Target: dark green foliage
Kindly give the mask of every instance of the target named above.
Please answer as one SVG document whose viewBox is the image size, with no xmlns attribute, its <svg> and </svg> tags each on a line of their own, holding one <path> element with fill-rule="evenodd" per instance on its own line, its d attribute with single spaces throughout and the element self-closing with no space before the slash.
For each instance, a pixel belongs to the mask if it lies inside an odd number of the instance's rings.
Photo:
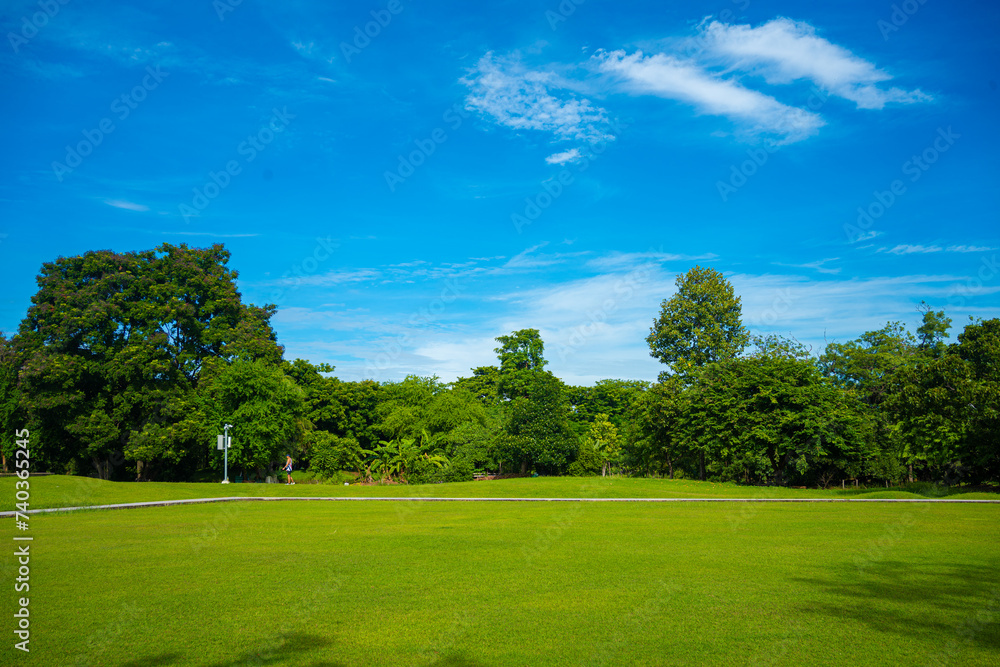
<svg viewBox="0 0 1000 667">
<path fill-rule="evenodd" d="M 497 405 L 500 401 L 500 370 L 495 366 L 475 367 L 471 378 L 460 378 L 453 383 L 454 388 L 465 390 L 479 400 L 488 407 Z"/>
<path fill-rule="evenodd" d="M 314 471 L 326 478 L 333 478 L 337 472 L 346 470 L 359 471 L 363 470 L 364 455 L 361 447 L 356 439 L 349 437 L 340 437 L 324 431 L 313 431 L 307 435 L 306 440 L 308 445 L 309 469 Z"/>
<path fill-rule="evenodd" d="M 195 397 L 203 366 L 210 360 L 257 359 L 276 365 L 282 354 L 268 322 L 275 308 L 243 305 L 235 285 L 236 273 L 225 268 L 230 255 L 220 244 L 204 250 L 165 244 L 155 250 L 129 253 L 97 251 L 44 264 L 38 280 L 39 289 L 19 330 L 16 345 L 23 363 L 18 383 L 33 432 L 38 431 L 40 446 L 35 453 L 52 469 L 63 469 L 77 462 L 95 469 L 102 478 L 111 475 L 112 461 L 122 454 L 134 461 L 140 479 L 179 465 L 189 466 L 206 444 L 187 416 L 198 401 Z"/>
<path fill-rule="evenodd" d="M 208 423 L 229 423 L 234 426 L 230 433 L 234 443 L 229 454 L 229 467 L 261 474 L 284 462 L 286 455 L 298 460 L 301 441 L 308 427 L 303 390 L 277 366 L 273 366 L 262 360 L 252 361 L 239 360 L 219 368 L 218 373 L 212 372 L 208 381 L 207 400 L 212 416 Z M 212 460 L 219 465 L 218 456 Z"/>
<path fill-rule="evenodd" d="M 523 329 L 496 338 L 499 366 L 482 366 L 447 386 L 434 377 L 409 376 L 398 382 L 346 382 L 332 376 L 333 365 L 284 360 L 270 323 L 275 307 L 243 304 L 223 246 L 200 249 L 165 244 L 154 250 L 128 253 L 97 251 L 44 264 L 30 308 L 14 339 L 0 338 L 0 452 L 9 458 L 15 429 L 31 429 L 33 465 L 41 470 L 95 474 L 105 478 L 185 480 L 222 466 L 213 444 L 224 422 L 234 424 L 230 466 L 260 475 L 289 454 L 327 479 L 351 470 L 371 479 L 417 482 L 469 480 L 473 471 L 588 475 L 598 470 L 759 483 L 827 484 L 843 479 L 991 482 L 1000 478 L 1000 319 L 971 322 L 950 346 L 945 341 L 952 320 L 924 303 L 916 338 L 897 322 L 844 343 L 831 343 L 817 360 L 792 339 L 757 338 L 755 352 L 743 354 L 749 337 L 741 322 L 741 302 L 721 273 L 696 267 L 677 279 L 677 294 L 664 301 L 647 339 L 652 355 L 671 367 L 658 383 L 605 379 L 590 387 L 568 387 L 545 369 L 544 344 L 537 329 Z"/>
<path fill-rule="evenodd" d="M 590 442 L 584 441 L 580 445 L 576 460 L 567 468 L 567 474 L 573 476 L 594 476 L 601 472 L 602 468 L 602 461 L 596 449 Z"/>
<path fill-rule="evenodd" d="M 627 432 L 624 454 L 627 462 L 632 468 L 647 474 L 665 474 L 671 478 L 675 477 L 675 468 L 692 454 L 692 448 L 686 439 L 682 437 L 683 418 L 689 409 L 688 401 L 692 395 L 684 392 L 684 386 L 677 376 L 671 376 L 652 386 L 634 405 L 630 415 L 630 428 Z"/>
<path fill-rule="evenodd" d="M 524 329 L 505 336 L 500 336 L 495 339 L 502 345 L 494 350 L 500 361 L 498 392 L 503 399 L 510 400 L 528 394 L 535 378 L 548 363 L 544 358 L 544 344 L 537 329 Z"/>
<path fill-rule="evenodd" d="M 505 406 L 502 431 L 497 440 L 497 457 L 507 464 L 510 472 L 519 471 L 523 473 L 533 469 L 542 474 L 558 474 L 564 471 L 578 450 L 578 439 L 569 426 L 567 405 L 561 381 L 548 372 L 537 372 L 524 387 L 525 394 L 516 397 Z"/>
<path fill-rule="evenodd" d="M 908 459 L 925 466 L 935 480 L 979 482 L 1000 479 L 1000 338 L 1000 318 L 971 324 L 958 337 L 958 343 L 949 346 L 939 356 L 925 356 L 899 377 L 890 402 L 899 418 L 897 429 L 906 445 Z"/>
<path fill-rule="evenodd" d="M 474 479 L 474 466 L 468 458 L 459 455 L 443 465 L 437 465 L 425 459 L 418 460 L 414 464 L 408 479 L 409 483 L 418 484 L 445 483 L 470 481 Z"/>
<path fill-rule="evenodd" d="M 611 422 L 620 430 L 626 429 L 628 412 L 650 386 L 649 382 L 614 379 L 603 379 L 597 381 L 593 387 L 566 387 L 566 395 L 571 407 L 570 420 L 575 432 L 582 437 L 598 414 L 606 414 Z"/>
<path fill-rule="evenodd" d="M 712 459 L 710 470 L 722 480 L 752 481 L 767 480 L 781 485 L 790 474 L 801 477 L 832 460 L 842 464 L 861 459 L 866 441 L 863 416 L 835 386 L 824 378 L 810 361 L 763 349 L 756 354 L 710 366 L 699 376 L 685 428 L 695 448 Z"/>
<path fill-rule="evenodd" d="M 13 343 L 0 332 L 0 430 L 0 453 L 2 453 L 3 473 L 14 469 L 10 464 L 10 459 L 16 446 L 15 431 L 27 427 L 27 422 L 26 414 L 21 404 L 21 394 L 18 384 L 18 374 L 21 364 L 19 357 L 14 348 Z"/>
</svg>

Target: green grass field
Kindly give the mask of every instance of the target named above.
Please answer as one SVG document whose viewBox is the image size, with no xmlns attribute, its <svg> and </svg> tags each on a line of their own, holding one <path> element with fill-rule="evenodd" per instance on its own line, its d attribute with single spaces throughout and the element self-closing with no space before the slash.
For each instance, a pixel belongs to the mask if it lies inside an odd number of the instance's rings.
<svg viewBox="0 0 1000 667">
<path fill-rule="evenodd" d="M 31 478 L 31 507 L 35 509 L 180 499 L 237 496 L 300 497 L 519 497 L 693 498 L 906 498 L 937 497 L 946 491 L 922 485 L 892 489 L 794 489 L 775 487 L 754 487 L 683 480 L 628 478 L 603 478 L 541 477 L 430 485 L 380 485 L 374 486 L 319 484 L 304 483 L 306 475 L 295 473 L 300 482 L 291 487 L 281 484 L 223 484 L 216 483 L 110 482 L 84 477 L 50 476 Z M 0 477 L 0 498 L 13 498 L 16 477 Z M 964 499 L 1000 499 L 1000 494 L 960 491 L 949 497 Z M 905 488 L 922 491 L 915 494 Z"/>
<path fill-rule="evenodd" d="M 2 649 L 4 664 L 79 665 L 652 665 L 752 664 L 757 665 L 997 665 L 1000 652 L 1000 505 L 856 504 L 327 503 L 290 502 L 236 503 L 37 515 L 31 518 L 31 655 L 22 661 L 10 644 Z M 695 496 L 762 491 L 688 482 L 664 485 L 656 480 L 604 480 L 538 479 L 434 486 L 435 495 L 471 496 L 488 487 L 516 496 L 680 494 Z M 203 496 L 210 485 L 98 484 L 97 502 L 163 498 L 169 488 L 181 497 Z M 33 478 L 32 501 L 58 503 L 65 478 Z M 328 496 L 335 487 L 296 485 L 274 490 Z M 0 615 L 11 620 L 15 595 L 8 591 Z M 423 487 L 377 487 L 372 495 L 419 490 Z M 14 561 L 3 559 L 3 582 L 14 581 Z M 368 493 L 372 488 L 342 488 L 341 493 Z"/>
</svg>

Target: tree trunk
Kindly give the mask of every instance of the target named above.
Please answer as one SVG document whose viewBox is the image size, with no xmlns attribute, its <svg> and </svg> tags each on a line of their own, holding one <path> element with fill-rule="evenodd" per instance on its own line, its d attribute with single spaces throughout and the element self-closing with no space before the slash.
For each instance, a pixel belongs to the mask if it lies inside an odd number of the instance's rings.
<svg viewBox="0 0 1000 667">
<path fill-rule="evenodd" d="M 667 463 L 668 463 L 669 473 L 669 478 L 673 480 L 674 476 L 672 464 L 672 460 L 668 458 Z"/>
<path fill-rule="evenodd" d="M 99 479 L 104 480 L 108 480 L 109 476 L 109 463 L 107 459 L 103 459 L 96 457 L 92 457 L 93 464 L 98 474 Z"/>
<path fill-rule="evenodd" d="M 908 465 L 908 481 L 912 483 L 914 481 L 913 474 L 913 468 L 912 463 Z"/>
<path fill-rule="evenodd" d="M 522 475 L 526 474 L 527 470 L 527 462 L 526 460 L 522 460 L 521 469 L 521 473 Z"/>
</svg>

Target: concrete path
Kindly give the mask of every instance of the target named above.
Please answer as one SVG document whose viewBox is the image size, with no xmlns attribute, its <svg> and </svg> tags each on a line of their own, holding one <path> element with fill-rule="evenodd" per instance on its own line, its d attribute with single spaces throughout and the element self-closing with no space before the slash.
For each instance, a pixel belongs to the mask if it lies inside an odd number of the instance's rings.
<svg viewBox="0 0 1000 667">
<path fill-rule="evenodd" d="M 1000 500 L 926 499 L 899 499 L 783 498 L 779 499 L 765 498 L 511 498 L 415 497 L 219 497 L 102 505 L 29 510 L 26 514 L 34 514 L 88 510 L 102 510 L 170 506 L 209 503 L 245 501 L 326 501 L 465 502 L 584 502 L 639 503 L 730 502 L 761 503 L 960 503 L 999 504 Z M 2 511 L 0 517 L 13 517 L 16 513 L 12 511 Z"/>
</svg>

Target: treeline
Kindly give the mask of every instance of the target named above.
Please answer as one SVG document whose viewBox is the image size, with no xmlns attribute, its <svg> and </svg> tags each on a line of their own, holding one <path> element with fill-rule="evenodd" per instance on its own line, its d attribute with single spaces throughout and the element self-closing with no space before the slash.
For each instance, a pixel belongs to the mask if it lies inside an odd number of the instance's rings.
<svg viewBox="0 0 1000 667">
<path fill-rule="evenodd" d="M 214 440 L 223 423 L 233 424 L 229 468 L 251 478 L 272 473 L 287 454 L 326 478 L 417 483 L 473 479 L 473 474 L 632 474 L 760 483 L 825 486 L 847 478 L 882 484 L 911 479 L 969 483 L 1000 482 L 1000 319 L 972 322 L 948 345 L 950 319 L 926 307 L 916 336 L 896 322 L 846 343 L 832 343 L 817 357 L 793 340 L 751 337 L 742 324 L 740 300 L 720 273 L 698 267 L 677 278 L 677 294 L 664 301 L 647 339 L 652 354 L 666 365 L 657 383 L 608 379 L 586 388 L 567 385 L 545 368 L 544 345 L 537 329 L 525 329 L 497 337 L 497 364 L 477 368 L 455 382 L 411 376 L 399 382 L 341 381 L 329 365 L 285 360 L 269 321 L 276 307 L 243 305 L 223 246 L 201 249 L 167 245 L 139 253 L 90 252 L 43 265 L 33 302 L 15 337 L 0 339 L 0 420 L 5 467 L 12 450 L 14 429 L 30 428 L 34 469 L 115 479 L 164 480 L 220 479 L 222 462 Z"/>
</svg>

